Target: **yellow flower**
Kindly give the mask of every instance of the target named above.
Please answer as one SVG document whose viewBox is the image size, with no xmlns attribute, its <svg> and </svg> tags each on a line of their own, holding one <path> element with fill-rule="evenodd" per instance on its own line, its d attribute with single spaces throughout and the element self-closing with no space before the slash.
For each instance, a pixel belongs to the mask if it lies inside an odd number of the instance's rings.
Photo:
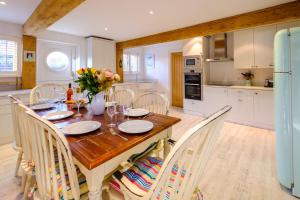
<svg viewBox="0 0 300 200">
<path fill-rule="evenodd" d="M 114 74 L 114 80 L 118 82 L 119 82 L 121 78 L 120 77 L 118 74 Z"/>
<path fill-rule="evenodd" d="M 78 75 L 82 75 L 84 71 L 84 70 L 85 69 L 81 68 L 76 71 Z"/>
<path fill-rule="evenodd" d="M 88 68 L 85 68 L 84 71 L 84 73 L 88 73 Z"/>
<path fill-rule="evenodd" d="M 95 68 L 91 68 L 92 75 L 93 74 L 95 74 L 97 70 Z"/>
</svg>

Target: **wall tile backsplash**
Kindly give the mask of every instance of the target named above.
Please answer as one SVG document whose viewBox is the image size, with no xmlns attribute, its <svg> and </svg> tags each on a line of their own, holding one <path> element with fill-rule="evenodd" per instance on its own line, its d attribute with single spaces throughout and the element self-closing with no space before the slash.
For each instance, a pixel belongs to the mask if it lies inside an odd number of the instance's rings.
<svg viewBox="0 0 300 200">
<path fill-rule="evenodd" d="M 265 79 L 272 79 L 273 77 L 273 69 L 260 69 L 254 69 L 256 68 L 250 69 L 235 69 L 234 66 L 234 62 L 211 62 L 208 67 L 209 73 L 208 84 L 214 84 L 235 85 L 242 85 L 244 84 L 244 80 L 241 74 L 241 73 L 246 72 L 250 70 L 254 75 L 254 77 L 252 80 L 254 86 L 263 86 L 264 84 Z"/>
</svg>

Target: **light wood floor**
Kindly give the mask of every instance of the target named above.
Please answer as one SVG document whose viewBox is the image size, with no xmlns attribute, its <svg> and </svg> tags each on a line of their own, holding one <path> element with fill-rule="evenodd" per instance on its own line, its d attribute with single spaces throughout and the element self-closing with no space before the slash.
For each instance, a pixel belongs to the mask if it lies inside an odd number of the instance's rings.
<svg viewBox="0 0 300 200">
<path fill-rule="evenodd" d="M 217 142 L 216 147 L 207 165 L 206 171 L 200 181 L 201 189 L 204 195 L 204 200 L 289 200 L 296 199 L 281 188 L 276 178 L 275 159 L 275 137 L 274 132 L 257 128 L 229 123 L 225 123 L 223 129 Z M 12 150 L 10 145 L 0 146 L 0 199 L 6 200 L 21 199 L 19 182 L 20 184 L 20 179 L 13 176 L 17 154 Z M 201 117 L 185 114 L 180 109 L 172 109 L 170 115 L 178 117 L 182 119 L 180 123 L 174 126 L 173 131 L 175 140 L 179 138 L 186 130 L 201 121 Z"/>
</svg>

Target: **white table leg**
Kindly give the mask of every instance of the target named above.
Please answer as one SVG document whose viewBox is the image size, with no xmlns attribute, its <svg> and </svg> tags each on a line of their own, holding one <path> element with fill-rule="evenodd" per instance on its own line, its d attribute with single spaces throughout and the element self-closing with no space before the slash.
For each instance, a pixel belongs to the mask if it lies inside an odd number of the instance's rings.
<svg viewBox="0 0 300 200">
<path fill-rule="evenodd" d="M 86 173 L 84 173 L 86 177 L 87 184 L 89 189 L 89 193 L 88 195 L 90 200 L 102 200 L 102 186 L 104 178 L 103 168 L 100 166 L 90 171 L 86 171 Z"/>
<path fill-rule="evenodd" d="M 172 135 L 172 127 L 171 127 L 166 130 L 167 132 L 167 136 L 168 137 L 164 138 L 164 159 L 166 158 L 169 153 L 171 149 L 171 147 L 169 143 L 168 142 L 169 138 L 170 139 Z"/>
</svg>

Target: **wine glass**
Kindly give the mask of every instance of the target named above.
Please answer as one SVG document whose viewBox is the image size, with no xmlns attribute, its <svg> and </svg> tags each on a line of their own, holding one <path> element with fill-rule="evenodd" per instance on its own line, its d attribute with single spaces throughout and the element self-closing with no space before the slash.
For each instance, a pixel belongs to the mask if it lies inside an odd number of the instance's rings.
<svg viewBox="0 0 300 200">
<path fill-rule="evenodd" d="M 65 99 L 65 95 L 66 95 L 64 90 L 61 88 L 55 88 L 55 91 L 56 95 L 59 105 L 59 107 L 62 107 L 63 103 L 63 102 Z"/>
<path fill-rule="evenodd" d="M 81 105 L 84 101 L 84 96 L 80 89 L 81 88 L 75 88 L 73 96 L 73 100 L 75 101 L 77 108 L 77 115 L 76 113 L 75 117 L 79 117 L 83 115 L 79 112 L 80 108 Z"/>
<path fill-rule="evenodd" d="M 113 123 L 113 116 L 115 115 L 116 111 L 116 106 L 114 105 L 110 106 L 108 106 L 107 109 L 107 113 L 110 119 L 110 124 L 106 125 L 111 128 L 112 128 L 116 126 L 117 125 Z"/>
<path fill-rule="evenodd" d="M 120 119 L 120 121 L 124 121 L 126 112 L 126 106 L 124 105 L 118 105 L 118 113 L 120 117 L 119 121 Z"/>
</svg>

